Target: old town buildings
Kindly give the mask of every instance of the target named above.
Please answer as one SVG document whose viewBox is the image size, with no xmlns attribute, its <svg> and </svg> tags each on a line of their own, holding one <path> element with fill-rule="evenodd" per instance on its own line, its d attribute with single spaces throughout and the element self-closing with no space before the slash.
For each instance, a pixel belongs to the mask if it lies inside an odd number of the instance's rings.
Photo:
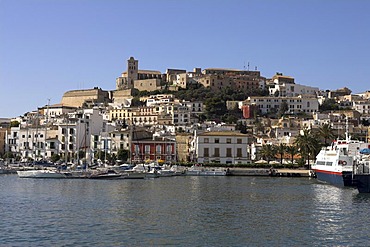
<svg viewBox="0 0 370 247">
<path fill-rule="evenodd" d="M 123 151 L 127 153 L 125 162 L 161 161 L 170 163 L 179 162 L 190 162 L 232 164 L 245 164 L 257 159 L 259 147 L 267 143 L 283 143 L 289 145 L 293 143 L 296 136 L 305 128 L 316 130 L 325 123 L 330 125 L 337 135 L 342 135 L 345 129 L 343 120 L 347 118 L 350 131 L 360 139 L 368 139 L 369 131 L 367 124 L 370 118 L 369 92 L 355 95 L 347 88 L 330 92 L 322 91 L 315 87 L 296 84 L 293 77 L 277 73 L 271 78 L 264 78 L 259 71 L 212 68 L 195 68 L 192 72 L 181 69 L 167 69 L 165 73 L 158 71 L 140 69 L 138 60 L 131 56 L 127 61 L 127 70 L 116 79 L 116 90 L 110 91 L 96 87 L 92 89 L 74 90 L 64 93 L 61 103 L 42 107 L 12 120 L 14 124 L 0 125 L 0 156 L 10 152 L 17 160 L 48 160 L 57 154 L 63 162 L 93 162 L 98 159 L 105 160 L 107 156 L 116 156 Z M 238 101 L 221 102 L 226 110 L 222 114 L 240 112 L 240 118 L 226 124 L 214 119 L 206 119 L 205 115 L 211 107 L 206 98 L 196 98 L 184 101 L 173 93 L 193 86 L 206 88 L 215 93 L 227 88 L 249 95 Z M 338 104 L 338 111 L 320 112 L 320 107 L 328 100 Z M 137 92 L 147 92 L 143 96 Z"/>
</svg>

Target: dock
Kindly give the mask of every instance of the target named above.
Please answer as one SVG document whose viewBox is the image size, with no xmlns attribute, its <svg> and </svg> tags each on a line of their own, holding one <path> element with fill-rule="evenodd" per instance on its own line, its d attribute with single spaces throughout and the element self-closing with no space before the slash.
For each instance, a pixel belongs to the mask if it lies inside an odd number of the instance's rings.
<svg viewBox="0 0 370 247">
<path fill-rule="evenodd" d="M 229 175 L 232 176 L 265 176 L 286 177 L 309 177 L 309 170 L 297 169 L 277 169 L 257 168 L 229 168 Z"/>
</svg>

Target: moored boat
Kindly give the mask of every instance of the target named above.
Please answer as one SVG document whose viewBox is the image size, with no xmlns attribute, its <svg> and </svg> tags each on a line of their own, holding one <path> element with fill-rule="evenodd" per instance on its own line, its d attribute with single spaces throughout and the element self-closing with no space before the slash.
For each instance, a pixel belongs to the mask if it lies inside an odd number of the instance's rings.
<svg viewBox="0 0 370 247">
<path fill-rule="evenodd" d="M 185 174 L 188 176 L 225 176 L 227 175 L 227 171 L 219 168 L 204 168 L 203 166 L 199 165 L 194 165 L 185 171 Z"/>
<path fill-rule="evenodd" d="M 360 194 L 361 193 L 370 193 L 370 154 L 365 154 L 367 155 L 362 156 L 361 160 L 358 161 L 354 168 L 354 179 L 356 182 L 356 186 Z"/>
<path fill-rule="evenodd" d="M 355 186 L 356 180 L 353 179 L 353 174 L 354 164 L 359 161 L 360 155 L 360 149 L 370 148 L 370 144 L 368 143 L 352 140 L 347 136 L 345 140 L 339 140 L 333 141 L 331 145 L 323 148 L 319 153 L 316 158 L 316 162 L 312 166 L 312 170 L 319 181 L 325 182 L 339 187 L 350 186 Z"/>
<path fill-rule="evenodd" d="M 40 170 L 23 170 L 17 171 L 18 177 L 21 178 L 66 178 L 66 175 L 63 173 L 59 171 L 55 170 L 42 169 Z"/>
</svg>

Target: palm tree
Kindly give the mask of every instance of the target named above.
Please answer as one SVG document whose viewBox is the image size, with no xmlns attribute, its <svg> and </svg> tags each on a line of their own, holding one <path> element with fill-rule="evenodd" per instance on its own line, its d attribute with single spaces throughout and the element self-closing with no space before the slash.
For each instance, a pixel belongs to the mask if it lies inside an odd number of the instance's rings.
<svg viewBox="0 0 370 247">
<path fill-rule="evenodd" d="M 301 155 L 306 157 L 306 159 L 308 163 L 308 169 L 311 169 L 309 161 L 311 156 L 315 154 L 318 149 L 320 145 L 319 144 L 318 138 L 317 138 L 313 135 L 309 129 L 304 129 L 303 131 L 303 135 L 300 135 L 296 138 L 295 143 L 299 148 Z"/>
<path fill-rule="evenodd" d="M 274 148 L 276 148 L 276 152 L 280 155 L 280 163 L 282 166 L 283 161 L 283 157 L 287 149 L 287 148 L 286 144 L 282 143 L 281 143 Z"/>
<path fill-rule="evenodd" d="M 268 164 L 269 164 L 270 161 L 274 158 L 276 154 L 276 150 L 272 145 L 268 144 L 265 145 L 264 144 L 259 152 L 260 156 L 267 160 Z"/>
<path fill-rule="evenodd" d="M 298 147 L 295 145 L 289 145 L 291 146 L 287 146 L 286 149 L 287 153 L 290 154 L 291 162 L 292 165 L 294 162 L 294 157 L 298 152 Z"/>
<path fill-rule="evenodd" d="M 320 137 L 324 138 L 324 142 L 326 147 L 328 144 L 327 145 L 327 140 L 332 139 L 336 138 L 335 137 L 334 132 L 333 134 L 333 130 L 331 126 L 332 125 L 325 123 L 327 124 L 323 124 L 319 129 L 319 133 Z"/>
</svg>

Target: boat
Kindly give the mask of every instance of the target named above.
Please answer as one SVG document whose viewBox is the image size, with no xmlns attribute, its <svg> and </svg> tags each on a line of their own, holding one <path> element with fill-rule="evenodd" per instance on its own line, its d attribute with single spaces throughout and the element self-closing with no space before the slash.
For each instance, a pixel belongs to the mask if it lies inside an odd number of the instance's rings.
<svg viewBox="0 0 370 247">
<path fill-rule="evenodd" d="M 144 164 L 137 164 L 137 165 L 131 168 L 132 169 L 126 169 L 124 172 L 126 180 L 127 179 L 144 179 L 148 177 L 152 177 L 154 178 L 155 176 L 154 172 L 151 172 L 149 175 L 147 172 L 148 171 Z M 148 176 L 146 175 L 148 174 Z"/>
<path fill-rule="evenodd" d="M 21 178 L 64 178 L 68 177 L 62 172 L 55 170 L 43 169 L 39 169 L 41 170 L 21 170 L 17 171 L 18 177 Z"/>
<path fill-rule="evenodd" d="M 108 170 L 101 171 L 94 173 L 93 173 L 87 178 L 92 179 L 120 179 L 125 177 L 123 173 L 116 172 L 116 171 L 112 169 L 108 169 Z"/>
<path fill-rule="evenodd" d="M 370 144 L 363 142 L 351 139 L 346 132 L 346 139 L 333 141 L 330 146 L 323 147 L 319 153 L 316 157 L 316 161 L 312 166 L 312 174 L 317 177 L 318 180 L 324 182 L 340 187 L 351 186 L 356 186 L 356 181 L 353 177 L 354 166 L 359 160 L 361 156 L 359 150 L 370 148 Z"/>
<path fill-rule="evenodd" d="M 192 166 L 188 169 L 186 169 L 185 174 L 185 175 L 190 176 L 225 176 L 227 175 L 227 171 L 219 168 L 205 168 L 202 166 L 197 164 Z"/>
<path fill-rule="evenodd" d="M 370 149 L 367 149 L 365 155 L 363 152 L 364 150 L 359 151 L 361 152 L 359 153 L 364 154 L 358 162 L 354 167 L 354 176 L 353 176 L 356 183 L 355 183 L 359 193 L 370 193 Z"/>
</svg>

